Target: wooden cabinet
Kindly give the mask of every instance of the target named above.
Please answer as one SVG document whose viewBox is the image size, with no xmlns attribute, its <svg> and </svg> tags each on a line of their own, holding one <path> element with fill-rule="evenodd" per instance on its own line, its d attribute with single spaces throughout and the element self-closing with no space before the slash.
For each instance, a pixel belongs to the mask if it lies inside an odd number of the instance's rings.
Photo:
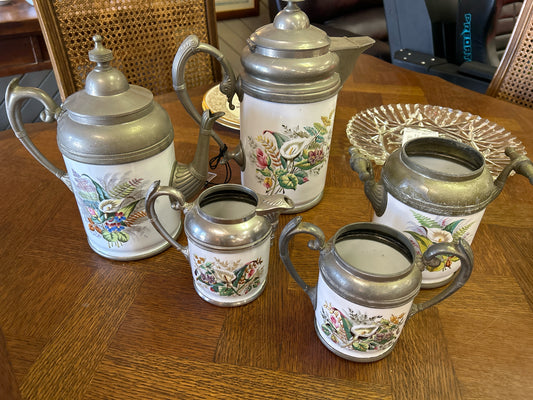
<svg viewBox="0 0 533 400">
<path fill-rule="evenodd" d="M 51 69 L 51 63 L 41 31 L 38 21 L 36 12 L 34 8 L 24 0 L 12 0 L 9 4 L 0 6 L 0 76 L 6 76 L 47 69 Z"/>
</svg>

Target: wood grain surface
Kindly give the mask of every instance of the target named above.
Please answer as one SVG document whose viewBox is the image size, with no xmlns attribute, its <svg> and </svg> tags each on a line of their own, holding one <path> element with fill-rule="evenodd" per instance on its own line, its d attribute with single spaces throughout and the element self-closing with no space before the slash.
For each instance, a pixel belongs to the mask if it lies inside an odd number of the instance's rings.
<svg viewBox="0 0 533 400">
<path fill-rule="evenodd" d="M 533 386 L 533 188 L 523 176 L 511 176 L 500 196 L 488 207 L 473 244 L 475 263 L 472 277 L 460 291 L 438 305 L 409 319 L 393 352 L 383 360 L 366 365 L 338 358 L 323 346 L 314 332 L 312 305 L 307 296 L 289 276 L 279 258 L 277 238 L 271 251 L 267 288 L 257 300 L 240 308 L 221 308 L 204 302 L 194 291 L 190 269 L 182 254 L 171 248 L 152 258 L 129 262 L 113 261 L 100 257 L 89 248 L 73 194 L 51 174 L 42 168 L 9 131 L 0 132 L 0 179 L 3 197 L 0 203 L 0 326 L 4 339 L 0 341 L 0 398 L 55 399 L 206 399 L 211 398 L 280 399 L 530 399 Z M 391 103 L 418 103 L 445 106 L 479 115 L 507 128 L 533 153 L 533 111 L 455 86 L 440 79 L 396 67 L 364 54 L 339 95 L 324 198 L 317 206 L 299 215 L 320 227 L 328 239 L 346 223 L 371 220 L 372 210 L 357 176 L 349 166 L 348 141 L 345 131 L 349 119 L 361 110 Z M 172 93 L 156 98 L 170 114 L 175 130 L 176 157 L 182 162 L 191 162 L 199 129 Z M 302 277 L 312 285 L 318 276 L 317 254 L 306 247 L 306 238 L 295 238 L 290 252 Z M 55 124 L 38 123 L 25 125 L 36 145 L 54 162 L 63 166 L 55 138 Z M 238 143 L 238 133 L 222 126 L 217 131 L 230 148 Z M 427 299 L 440 289 L 423 290 L 415 301 Z M 200 107 L 203 90 L 192 93 L 195 104 Z M 240 182 L 238 170 L 233 164 L 233 182 Z M 284 226 L 294 215 L 282 215 L 280 225 Z M 215 181 L 222 181 L 224 171 L 219 167 Z M 211 155 L 218 153 L 212 142 Z M 186 243 L 183 233 L 178 241 Z"/>
</svg>

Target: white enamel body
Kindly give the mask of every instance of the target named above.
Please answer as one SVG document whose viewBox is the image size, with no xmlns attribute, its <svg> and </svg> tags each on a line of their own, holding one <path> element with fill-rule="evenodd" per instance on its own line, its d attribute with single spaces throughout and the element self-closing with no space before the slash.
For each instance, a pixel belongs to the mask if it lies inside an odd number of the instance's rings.
<svg viewBox="0 0 533 400">
<path fill-rule="evenodd" d="M 267 278 L 270 252 L 270 233 L 261 242 L 242 249 L 233 251 L 229 249 L 224 251 L 217 251 L 207 246 L 202 246 L 190 240 L 188 245 L 189 257 L 195 290 L 201 298 L 215 305 L 230 307 L 244 305 L 254 300 L 261 294 L 265 287 Z"/>
<path fill-rule="evenodd" d="M 400 231 L 409 238 L 418 254 L 422 254 L 421 243 L 424 237 L 434 243 L 442 241 L 450 241 L 459 237 L 471 244 L 483 216 L 485 209 L 470 215 L 456 216 L 447 216 L 437 215 L 417 210 L 401 202 L 391 195 L 387 193 L 387 206 L 383 215 L 379 217 L 374 214 L 373 222 L 383 224 L 394 228 Z M 422 288 L 428 288 L 442 286 L 451 280 L 454 274 L 460 267 L 460 262 L 445 258 L 437 270 L 432 271 L 425 269 L 422 274 Z"/>
<path fill-rule="evenodd" d="M 240 137 L 245 155 L 246 164 L 241 176 L 242 184 L 261 194 L 284 194 L 293 200 L 295 207 L 289 212 L 294 213 L 311 208 L 321 200 L 325 184 L 337 95 L 322 101 L 303 104 L 285 104 L 266 101 L 245 94 L 241 104 Z"/>
<path fill-rule="evenodd" d="M 325 282 L 320 273 L 318 281 L 315 315 L 315 328 L 318 335 L 323 344 L 334 353 L 351 361 L 368 362 L 379 360 L 391 352 L 406 322 L 413 300 L 412 298 L 408 303 L 395 307 L 382 309 L 365 307 L 346 300 L 333 291 Z"/>
<path fill-rule="evenodd" d="M 90 246 L 97 253 L 108 258 L 120 260 L 131 260 L 144 258 L 157 254 L 171 245 L 154 229 L 146 215 L 145 206 L 145 197 L 148 187 L 156 180 L 169 183 L 175 158 L 174 145 L 170 144 L 164 151 L 144 160 L 116 165 L 96 165 L 81 163 L 64 157 L 66 166 Z M 169 198 L 157 199 L 156 208 L 164 226 L 173 236 L 177 236 L 181 227 L 180 214 L 171 209 Z"/>
</svg>

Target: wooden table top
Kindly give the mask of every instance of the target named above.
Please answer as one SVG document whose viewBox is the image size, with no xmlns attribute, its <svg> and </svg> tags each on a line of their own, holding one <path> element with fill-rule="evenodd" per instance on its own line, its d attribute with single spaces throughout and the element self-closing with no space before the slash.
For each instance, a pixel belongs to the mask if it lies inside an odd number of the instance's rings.
<svg viewBox="0 0 533 400">
<path fill-rule="evenodd" d="M 0 342 L 0 375 L 16 387 L 24 399 L 78 399 L 271 398 L 314 398 L 527 399 L 533 391 L 533 188 L 523 176 L 511 176 L 499 197 L 489 205 L 473 244 L 475 259 L 474 271 L 468 283 L 451 298 L 409 319 L 393 352 L 383 360 L 368 364 L 353 363 L 337 357 L 322 345 L 314 331 L 312 306 L 307 296 L 289 276 L 279 258 L 276 241 L 272 248 L 267 288 L 253 303 L 237 308 L 221 308 L 203 301 L 194 291 L 190 269 L 183 255 L 173 248 L 148 259 L 129 262 L 112 261 L 98 256 L 88 246 L 73 194 L 29 155 L 11 131 L 0 132 L 0 179 L 3 196 L 1 207 L 0 326 L 4 337 Z M 533 111 L 466 90 L 437 78 L 401 69 L 363 54 L 339 96 L 324 199 L 316 207 L 301 213 L 303 220 L 317 224 L 329 239 L 338 229 L 349 222 L 370 221 L 372 212 L 358 177 L 349 167 L 348 141 L 345 131 L 350 118 L 363 109 L 394 103 L 416 103 L 440 105 L 480 115 L 510 130 L 533 155 Z M 183 109 L 173 93 L 157 98 L 169 113 L 176 130 L 176 157 L 182 162 L 191 162 L 199 129 Z M 27 124 L 27 129 L 35 143 L 53 162 L 63 165 L 55 142 L 55 124 Z M 313 284 L 317 275 L 317 253 L 306 248 L 304 239 L 293 250 L 293 258 L 304 280 Z M 238 143 L 238 133 L 222 127 L 218 132 L 230 148 Z M 416 300 L 427 299 L 439 289 L 423 290 Z M 202 92 L 196 89 L 193 101 L 200 106 Z M 280 225 L 284 226 L 294 215 L 282 215 Z M 239 182 L 239 172 L 234 164 L 233 182 Z M 216 155 L 216 145 L 212 142 L 211 153 Z M 6 381 L 0 388 L 7 390 Z"/>
</svg>

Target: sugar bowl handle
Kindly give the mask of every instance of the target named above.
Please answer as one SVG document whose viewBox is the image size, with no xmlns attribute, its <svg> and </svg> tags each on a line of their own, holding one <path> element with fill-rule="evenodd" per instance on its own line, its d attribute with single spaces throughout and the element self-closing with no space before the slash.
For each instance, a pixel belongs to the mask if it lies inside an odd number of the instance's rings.
<svg viewBox="0 0 533 400">
<path fill-rule="evenodd" d="M 436 243 L 429 247 L 417 261 L 420 268 L 424 269 L 426 265 L 440 264 L 441 260 L 437 258 L 440 255 L 453 255 L 458 257 L 461 263 L 461 266 L 452 282 L 438 294 L 429 300 L 422 303 L 413 303 L 409 313 L 409 317 L 440 302 L 450 296 L 464 285 L 470 277 L 473 266 L 473 253 L 471 247 L 464 239 L 460 238 L 457 242 L 448 242 Z"/>
<path fill-rule="evenodd" d="M 297 272 L 290 257 L 289 250 L 289 245 L 291 240 L 295 235 L 303 233 L 312 235 L 316 239 L 311 239 L 308 243 L 308 247 L 313 250 L 321 250 L 325 247 L 326 241 L 325 236 L 321 229 L 315 225 L 307 222 L 302 222 L 302 217 L 296 217 L 287 224 L 282 231 L 279 241 L 279 247 L 280 257 L 291 276 L 306 293 L 310 298 L 314 308 L 316 307 L 316 286 L 311 286 L 307 285 Z"/>
</svg>

